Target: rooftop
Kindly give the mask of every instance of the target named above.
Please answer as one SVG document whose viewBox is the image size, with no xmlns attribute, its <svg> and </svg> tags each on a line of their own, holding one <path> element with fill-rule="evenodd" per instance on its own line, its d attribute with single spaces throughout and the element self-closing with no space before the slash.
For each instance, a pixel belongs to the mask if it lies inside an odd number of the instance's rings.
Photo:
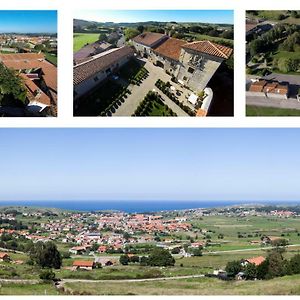
<svg viewBox="0 0 300 300">
<path fill-rule="evenodd" d="M 196 42 L 187 43 L 182 46 L 184 48 L 193 50 L 199 52 L 208 54 L 214 56 L 219 57 L 224 59 L 228 59 L 231 55 L 233 51 L 233 49 L 229 47 L 217 44 L 210 41 L 194 41 Z"/>
<path fill-rule="evenodd" d="M 124 47 L 112 49 L 94 56 L 89 60 L 79 64 L 74 67 L 73 83 L 75 85 L 79 84 L 89 78 L 106 69 L 114 63 L 120 59 L 129 55 L 133 55 L 134 52 L 133 49 L 125 45 Z"/>
<path fill-rule="evenodd" d="M 173 38 L 170 38 L 156 48 L 155 49 L 154 51 L 159 54 L 172 59 L 175 60 L 179 60 L 181 49 L 184 44 L 186 44 L 186 42 L 182 40 Z"/>
<path fill-rule="evenodd" d="M 165 34 L 150 32 L 146 32 L 139 35 L 132 39 L 137 43 L 140 43 L 146 46 L 150 46 L 161 40 L 162 38 L 167 37 Z"/>
</svg>

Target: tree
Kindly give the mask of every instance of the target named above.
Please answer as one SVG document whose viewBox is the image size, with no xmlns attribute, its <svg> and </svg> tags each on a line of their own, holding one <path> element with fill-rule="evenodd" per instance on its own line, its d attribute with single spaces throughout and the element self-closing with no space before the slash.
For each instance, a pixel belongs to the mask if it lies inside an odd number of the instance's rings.
<svg viewBox="0 0 300 300">
<path fill-rule="evenodd" d="M 257 268 L 255 264 L 249 263 L 248 263 L 245 268 L 244 270 L 245 276 L 247 280 L 252 280 L 256 278 L 257 278 Z"/>
<path fill-rule="evenodd" d="M 148 264 L 148 258 L 144 256 L 143 255 L 140 259 L 140 265 L 143 266 L 147 266 Z"/>
<path fill-rule="evenodd" d="M 139 257 L 140 256 L 134 255 L 130 257 L 129 258 L 129 262 L 132 263 L 138 263 L 140 261 Z"/>
<path fill-rule="evenodd" d="M 194 248 L 192 252 L 194 256 L 202 256 L 202 247 L 199 247 L 195 249 Z"/>
<path fill-rule="evenodd" d="M 161 248 L 155 248 L 150 254 L 148 258 L 148 264 L 151 266 L 174 266 L 175 262 L 175 260 L 168 250 Z"/>
<path fill-rule="evenodd" d="M 300 254 L 297 254 L 291 258 L 289 264 L 289 268 L 291 272 L 291 274 L 300 274 Z"/>
<path fill-rule="evenodd" d="M 56 275 L 55 274 L 51 269 L 47 269 L 49 270 L 44 270 L 40 273 L 39 278 L 40 276 L 40 279 L 47 281 L 54 280 Z"/>
<path fill-rule="evenodd" d="M 133 28 L 126 28 L 125 31 L 125 35 L 126 41 L 130 40 L 131 39 L 140 34 L 140 33 L 137 29 Z"/>
<path fill-rule="evenodd" d="M 99 41 L 107 41 L 108 38 L 106 34 L 104 33 L 100 33 L 99 38 L 98 36 Z"/>
<path fill-rule="evenodd" d="M 127 254 L 123 255 L 121 255 L 119 259 L 119 262 L 123 265 L 128 265 L 129 261 L 129 258 Z"/>
<path fill-rule="evenodd" d="M 171 252 L 173 254 L 179 254 L 180 252 L 180 248 L 178 247 L 176 247 L 172 249 Z"/>
<path fill-rule="evenodd" d="M 30 251 L 30 259 L 36 263 L 38 265 L 43 268 L 53 268 L 58 269 L 61 267 L 62 261 L 61 255 L 56 246 L 53 242 L 47 242 L 45 243 L 41 242 L 37 242 L 32 248 Z"/>
<path fill-rule="evenodd" d="M 273 277 L 283 276 L 284 274 L 284 261 L 283 256 L 281 250 L 277 249 L 271 251 L 267 258 L 268 262 L 268 271 L 266 277 L 268 279 L 275 278 Z"/>
<path fill-rule="evenodd" d="M 229 275 L 234 276 L 238 274 L 238 273 L 242 271 L 242 266 L 240 261 L 229 261 L 226 266 L 225 269 L 225 270 Z"/>
<path fill-rule="evenodd" d="M 143 25 L 139 25 L 137 28 L 137 30 L 141 33 L 143 33 L 144 29 L 144 26 Z"/>
<path fill-rule="evenodd" d="M 264 261 L 259 265 L 257 267 L 256 273 L 257 279 L 265 279 L 268 272 L 269 267 L 269 263 L 267 259 Z"/>
<path fill-rule="evenodd" d="M 26 102 L 26 97 L 27 93 L 22 78 L 18 76 L 16 72 L 7 68 L 0 62 L 0 106 L 6 106 L 23 107 Z"/>
</svg>

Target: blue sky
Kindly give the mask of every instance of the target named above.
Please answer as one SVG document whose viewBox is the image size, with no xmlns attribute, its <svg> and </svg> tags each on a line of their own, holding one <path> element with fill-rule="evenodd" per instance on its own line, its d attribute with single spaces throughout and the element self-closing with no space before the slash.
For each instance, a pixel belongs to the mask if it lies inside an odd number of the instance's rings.
<svg viewBox="0 0 300 300">
<path fill-rule="evenodd" d="M 300 157 L 299 153 L 300 139 L 300 129 L 131 129 L 22 129 L 0 129 L 0 156 L 1 162 L 0 183 L 1 187 L 0 200 L 74 200 L 78 199 L 95 200 L 141 200 L 145 199 L 158 200 L 257 200 L 299 200 Z"/>
<path fill-rule="evenodd" d="M 57 33 L 57 11 L 29 11 L 31 10 L 19 11 L 15 10 L 13 11 L 0 11 L 0 33 L 14 32 L 19 33 Z"/>
<path fill-rule="evenodd" d="M 75 12 L 75 18 L 93 21 L 104 22 L 134 22 L 155 21 L 159 21 L 170 22 L 168 21 L 187 22 L 220 23 L 233 24 L 233 10 L 98 10 L 100 11 L 92 10 L 79 10 Z"/>
</svg>

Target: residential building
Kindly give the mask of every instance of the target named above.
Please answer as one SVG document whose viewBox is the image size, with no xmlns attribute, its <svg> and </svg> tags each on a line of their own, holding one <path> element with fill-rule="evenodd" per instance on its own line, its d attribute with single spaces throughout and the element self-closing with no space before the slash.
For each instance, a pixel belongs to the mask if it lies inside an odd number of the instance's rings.
<svg viewBox="0 0 300 300">
<path fill-rule="evenodd" d="M 88 60 L 74 66 L 73 82 L 74 86 L 74 96 L 75 100 L 87 93 L 97 86 L 115 72 L 122 66 L 129 61 L 129 59 L 133 57 L 134 51 L 131 47 L 123 46 L 124 47 L 111 49 L 101 53 L 93 56 Z"/>
</svg>

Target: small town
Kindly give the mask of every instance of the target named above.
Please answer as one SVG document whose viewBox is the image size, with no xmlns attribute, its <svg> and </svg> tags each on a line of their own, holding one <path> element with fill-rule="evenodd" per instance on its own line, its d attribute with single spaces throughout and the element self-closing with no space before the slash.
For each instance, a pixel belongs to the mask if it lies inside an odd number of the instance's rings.
<svg viewBox="0 0 300 300">
<path fill-rule="evenodd" d="M 246 18 L 246 36 L 247 48 L 246 59 L 247 63 L 246 68 L 246 100 L 247 116 L 296 116 L 300 114 L 300 78 L 299 74 L 300 64 L 300 22 L 299 24 L 300 11 L 247 11 Z"/>
<path fill-rule="evenodd" d="M 30 33 L 12 33 L 8 32 L 2 33 L 0 27 L 0 115 L 4 117 L 46 117 L 57 116 L 57 33 L 48 34 Z M 35 13 L 28 11 L 26 14 L 30 15 Z M 8 12 L 1 12 L 0 15 Z"/>
<path fill-rule="evenodd" d="M 143 284 L 152 286 L 148 280 L 161 280 L 171 277 L 175 281 L 192 279 L 214 281 L 218 284 L 224 282 L 240 282 L 252 280 L 262 281 L 281 276 L 285 273 L 277 273 L 268 265 L 270 259 L 286 265 L 288 260 L 299 261 L 300 240 L 300 206 L 236 205 L 237 206 L 203 209 L 192 209 L 137 213 L 128 213 L 120 211 L 95 211 L 91 212 L 69 211 L 53 208 L 39 208 L 15 206 L 0 208 L 0 277 L 11 283 L 22 280 L 31 287 L 46 286 L 50 294 L 106 294 L 108 290 L 98 291 L 93 281 L 98 280 L 108 289 L 110 284 L 108 280 L 115 280 L 119 285 L 129 280 L 142 280 Z M 300 273 L 297 268 L 290 272 Z M 197 294 L 197 288 L 194 287 L 192 292 Z"/>
<path fill-rule="evenodd" d="M 233 86 L 233 25 L 227 24 L 181 23 L 173 21 L 167 22 L 153 22 L 149 21 L 132 23 L 96 22 L 74 19 L 74 116 L 195 116 L 202 117 L 213 115 L 231 115 Z M 223 97 L 225 88 L 227 96 Z"/>
</svg>

